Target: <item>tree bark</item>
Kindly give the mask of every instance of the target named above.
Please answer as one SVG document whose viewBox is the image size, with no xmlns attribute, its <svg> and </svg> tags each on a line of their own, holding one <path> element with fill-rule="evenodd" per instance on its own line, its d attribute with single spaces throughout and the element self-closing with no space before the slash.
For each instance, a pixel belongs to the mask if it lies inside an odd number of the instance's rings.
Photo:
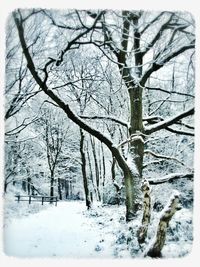
<svg viewBox="0 0 200 267">
<path fill-rule="evenodd" d="M 83 180 L 84 189 L 85 195 L 85 199 L 87 208 L 90 209 L 91 207 L 91 203 L 89 190 L 88 185 L 88 180 L 86 172 L 86 159 L 84 151 L 84 136 L 83 131 L 80 127 L 80 151 L 82 164 L 81 165 Z"/>
<path fill-rule="evenodd" d="M 97 200 L 98 195 L 97 197 L 97 195 L 96 186 L 95 188 L 94 182 L 92 168 L 90 157 L 89 151 L 87 146 L 87 156 L 89 168 L 90 174 L 90 180 L 92 184 L 94 192 L 95 192 L 95 196 Z M 93 195 L 92 193 L 91 202 L 93 202 Z"/>
<path fill-rule="evenodd" d="M 60 178 L 58 178 L 58 189 L 59 199 L 62 200 L 62 195 L 61 182 Z"/>
<path fill-rule="evenodd" d="M 51 172 L 50 183 L 50 197 L 54 197 L 54 173 Z M 53 203 L 53 198 L 51 198 L 50 201 L 50 203 Z"/>
<path fill-rule="evenodd" d="M 93 140 L 91 136 L 90 137 L 92 149 L 94 160 L 95 166 L 96 182 L 97 192 L 98 196 L 98 200 L 101 201 L 101 196 L 99 187 L 100 183 L 100 176 L 98 163 L 97 159 L 96 150 L 94 138 Z"/>
<path fill-rule="evenodd" d="M 159 224 L 157 229 L 157 233 L 155 238 L 153 242 L 150 246 L 149 250 L 145 253 L 145 256 L 156 257 L 160 257 L 162 256 L 161 252 L 164 245 L 165 244 L 166 236 L 167 229 L 169 225 L 169 222 L 175 213 L 176 211 L 181 209 L 180 205 L 179 194 L 177 191 L 171 198 L 168 205 L 166 207 L 163 211 L 161 215 Z"/>
<path fill-rule="evenodd" d="M 134 134 L 138 131 L 143 132 L 142 108 L 142 88 L 138 87 L 134 87 L 129 89 L 130 105 L 131 118 L 130 123 L 130 130 L 129 128 L 130 135 Z M 134 161 L 138 171 L 138 175 L 141 181 L 142 175 L 143 158 L 144 152 L 144 143 L 139 139 L 132 141 L 131 144 L 130 150 L 132 157 L 133 161 Z"/>
<path fill-rule="evenodd" d="M 150 189 L 148 181 L 144 180 L 141 188 L 144 196 L 143 201 L 143 212 L 142 223 L 138 230 L 137 234 L 138 236 L 138 241 L 140 244 L 144 243 L 147 236 L 148 227 L 150 222 L 151 212 L 151 204 Z"/>
</svg>

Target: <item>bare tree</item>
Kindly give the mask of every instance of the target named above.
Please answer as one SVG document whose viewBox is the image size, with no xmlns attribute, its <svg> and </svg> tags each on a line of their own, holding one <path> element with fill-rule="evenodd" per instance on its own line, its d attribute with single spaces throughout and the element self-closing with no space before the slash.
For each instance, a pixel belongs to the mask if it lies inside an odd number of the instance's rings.
<svg viewBox="0 0 200 267">
<path fill-rule="evenodd" d="M 51 112 L 46 111 L 45 114 L 44 119 L 43 117 L 42 121 L 44 124 L 45 129 L 44 136 L 46 147 L 46 152 L 47 158 L 50 174 L 50 196 L 53 197 L 54 195 L 55 179 L 55 175 L 56 169 L 58 165 L 62 151 L 63 146 L 68 131 L 67 127 L 65 130 L 63 121 L 61 119 L 58 123 L 57 120 L 57 116 Z M 59 185 L 60 180 L 58 180 L 58 190 L 60 190 L 60 183 Z"/>
<path fill-rule="evenodd" d="M 18 32 L 20 42 L 23 53 L 26 59 L 28 68 L 34 79 L 43 92 L 53 100 L 55 104 L 59 106 L 71 120 L 84 130 L 95 137 L 108 147 L 124 174 L 126 191 L 126 216 L 127 220 L 132 220 L 137 209 L 136 203 L 140 195 L 139 189 L 142 175 L 145 139 L 148 137 L 146 136 L 164 129 L 178 132 L 176 129 L 170 129 L 171 126 L 181 122 L 185 118 L 194 114 L 194 109 L 191 102 L 188 108 L 179 112 L 176 116 L 170 114 L 169 118 L 164 118 L 161 122 L 157 122 L 150 125 L 143 125 L 143 91 L 146 87 L 153 74 L 169 66 L 172 60 L 176 59 L 181 55 L 190 55 L 191 50 L 193 53 L 194 45 L 193 22 L 188 13 L 188 21 L 183 20 L 183 14 L 168 12 L 154 13 L 154 18 L 151 17 L 148 21 L 144 20 L 144 16 L 148 18 L 148 12 L 128 11 L 117 12 L 113 11 L 99 11 L 95 12 L 74 10 L 71 15 L 77 21 L 76 25 L 61 24 L 56 21 L 56 16 L 50 11 L 41 11 L 35 15 L 32 11 L 22 12 L 19 10 L 12 13 Z M 127 162 L 120 150 L 112 141 L 100 131 L 93 128 L 85 121 L 75 114 L 69 105 L 65 97 L 62 97 L 60 93 L 55 91 L 60 85 L 60 76 L 55 82 L 53 76 L 59 68 L 62 69 L 62 65 L 68 55 L 80 47 L 89 45 L 90 48 L 99 49 L 105 57 L 118 67 L 119 73 L 123 82 L 124 88 L 128 91 L 130 112 L 129 117 L 129 130 L 128 144 L 130 149 L 131 161 Z M 34 17 L 39 16 L 45 16 L 53 25 L 53 26 L 69 33 L 66 45 L 59 44 L 60 53 L 56 56 L 51 50 L 50 56 L 46 56 L 45 60 L 38 63 L 34 54 L 29 47 L 30 37 L 27 31 L 27 27 L 34 23 Z M 56 81 L 59 85 L 51 89 Z M 154 36 L 148 34 L 152 31 Z M 112 20 L 108 19 L 111 15 Z M 43 52 L 40 48 L 39 53 Z M 37 49 L 40 46 L 35 45 Z M 75 30 L 76 34 L 72 34 Z M 147 89 L 151 90 L 151 86 Z"/>
</svg>

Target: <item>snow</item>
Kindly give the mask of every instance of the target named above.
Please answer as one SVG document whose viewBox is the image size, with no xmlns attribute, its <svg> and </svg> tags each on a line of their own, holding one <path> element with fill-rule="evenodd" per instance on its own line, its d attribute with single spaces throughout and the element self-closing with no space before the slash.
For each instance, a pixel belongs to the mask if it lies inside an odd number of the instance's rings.
<svg viewBox="0 0 200 267">
<path fill-rule="evenodd" d="M 101 258 L 109 259 L 116 258 L 124 258 L 129 259 L 133 257 L 139 258 L 143 257 L 143 249 L 140 248 L 137 241 L 136 231 L 140 225 L 142 212 L 139 213 L 136 219 L 133 222 L 125 223 L 125 206 L 103 206 L 99 204 L 94 204 L 92 209 L 88 211 L 85 206 L 85 203 L 81 201 L 64 201 L 58 203 L 58 207 L 47 204 L 46 209 L 33 214 L 20 218 L 15 217 L 5 222 L 4 229 L 4 251 L 9 256 L 29 258 L 34 257 L 40 258 L 49 257 L 64 257 L 73 259 L 82 258 L 92 258 L 96 259 Z M 191 233 L 192 219 L 192 213 L 187 209 L 182 209 L 175 214 L 171 222 L 167 235 L 166 244 L 163 249 L 163 258 L 184 256 L 191 250 L 193 237 Z M 151 242 L 156 230 L 160 215 L 161 214 L 154 211 L 152 217 L 145 246 L 148 246 Z M 25 204 L 23 203 L 19 204 L 23 211 Z"/>
<path fill-rule="evenodd" d="M 85 209 L 84 203 L 76 202 L 61 202 L 57 207 L 53 206 L 37 214 L 33 214 L 27 218 L 17 219 L 13 220 L 5 229 L 5 250 L 6 254 L 21 257 L 32 257 L 36 256 L 39 257 L 60 256 L 75 257 L 94 256 L 98 254 L 95 250 L 95 241 L 101 238 L 97 233 L 96 229 L 91 230 L 88 226 L 88 221 L 85 217 L 81 216 L 81 211 Z"/>
<path fill-rule="evenodd" d="M 17 194 L 17 189 L 9 191 L 5 196 L 4 215 L 4 251 L 9 256 L 28 258 L 42 258 L 46 257 L 75 259 L 79 258 L 108 259 L 121 258 L 125 259 L 138 258 L 143 258 L 144 250 L 151 244 L 152 240 L 155 236 L 160 217 L 163 209 L 166 205 L 172 192 L 174 186 L 181 192 L 183 208 L 176 212 L 169 224 L 167 232 L 166 241 L 162 252 L 163 258 L 173 258 L 185 256 L 191 251 L 193 240 L 193 215 L 191 207 L 191 195 L 187 193 L 189 184 L 184 181 L 177 180 L 172 183 L 159 184 L 151 187 L 152 204 L 151 219 L 145 244 L 140 248 L 137 239 L 137 230 L 141 224 L 142 216 L 142 210 L 139 210 L 133 222 L 126 223 L 125 218 L 125 205 L 104 205 L 99 202 L 94 202 L 91 210 L 86 209 L 85 202 L 81 201 L 59 201 L 57 207 L 45 202 L 43 206 L 39 203 L 18 202 L 14 201 L 14 195 Z M 157 201 L 160 206 L 153 207 Z M 189 181 L 191 187 L 193 182 Z"/>
<path fill-rule="evenodd" d="M 83 216 L 83 212 L 89 214 L 86 210 L 84 202 L 59 202 L 57 207 L 53 206 L 38 213 L 20 219 L 18 218 L 13 219 L 12 221 L 5 225 L 4 244 L 5 253 L 10 256 L 21 257 L 67 257 L 71 258 L 100 257 L 112 257 L 112 248 L 111 244 L 114 240 L 114 237 L 112 233 L 105 233 L 106 229 L 104 227 L 104 220 L 100 221 L 96 224 L 93 220 L 86 216 Z M 96 212 L 92 216 L 96 218 Z"/>
</svg>

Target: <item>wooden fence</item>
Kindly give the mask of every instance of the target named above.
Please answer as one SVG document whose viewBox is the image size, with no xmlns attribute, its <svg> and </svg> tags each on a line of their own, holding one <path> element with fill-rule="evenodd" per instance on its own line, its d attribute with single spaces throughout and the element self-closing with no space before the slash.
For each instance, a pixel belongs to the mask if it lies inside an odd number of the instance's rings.
<svg viewBox="0 0 200 267">
<path fill-rule="evenodd" d="M 35 196 L 31 195 L 27 196 L 16 195 L 15 197 L 17 198 L 15 200 L 19 203 L 21 201 L 28 201 L 30 205 L 32 201 L 33 202 L 41 202 L 42 206 L 44 202 L 48 202 L 51 203 L 55 202 L 55 206 L 57 206 L 58 198 L 59 197 L 43 196 L 37 196 L 33 195 Z"/>
</svg>

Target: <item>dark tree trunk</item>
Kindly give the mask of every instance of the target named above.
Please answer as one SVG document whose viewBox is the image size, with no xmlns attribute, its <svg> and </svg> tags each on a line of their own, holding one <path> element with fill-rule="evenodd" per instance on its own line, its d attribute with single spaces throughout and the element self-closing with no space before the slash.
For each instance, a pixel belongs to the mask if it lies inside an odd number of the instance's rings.
<svg viewBox="0 0 200 267">
<path fill-rule="evenodd" d="M 101 146 L 102 158 L 102 166 L 103 164 L 102 169 L 102 185 L 104 188 L 105 182 L 106 169 L 105 164 L 105 159 L 103 145 L 101 142 Z"/>
<path fill-rule="evenodd" d="M 31 192 L 31 178 L 29 178 L 31 177 L 27 178 L 27 190 L 29 196 Z"/>
<path fill-rule="evenodd" d="M 65 198 L 68 199 L 69 195 L 69 181 L 67 180 L 65 180 Z"/>
<path fill-rule="evenodd" d="M 51 172 L 50 183 L 50 197 L 52 197 L 52 199 L 50 199 L 50 203 L 54 203 L 51 201 L 53 201 L 54 193 L 54 173 Z"/>
<path fill-rule="evenodd" d="M 4 193 L 7 193 L 7 189 L 8 183 L 7 184 L 5 180 L 4 185 Z"/>
<path fill-rule="evenodd" d="M 88 181 L 86 171 L 86 159 L 84 151 L 84 136 L 83 131 L 80 127 L 80 137 L 81 135 L 80 142 L 80 151 L 82 164 L 81 165 L 83 180 L 83 182 L 85 194 L 86 205 L 88 209 L 91 208 L 91 204 L 89 191 L 88 186 Z"/>
<path fill-rule="evenodd" d="M 58 189 L 59 199 L 62 200 L 62 193 L 61 184 L 61 180 L 62 179 L 58 178 Z"/>
<path fill-rule="evenodd" d="M 111 174 L 112 180 L 114 183 L 115 179 L 115 167 L 116 161 L 114 157 L 112 157 L 112 161 L 111 170 Z"/>
<path fill-rule="evenodd" d="M 23 189 L 26 193 L 27 186 L 27 183 L 24 179 L 22 182 L 22 191 Z"/>
<path fill-rule="evenodd" d="M 100 179 L 99 170 L 97 158 L 95 145 L 95 141 L 94 141 L 91 136 L 91 143 L 93 155 L 94 159 L 95 167 L 96 180 L 97 192 L 98 196 L 98 200 L 101 201 L 101 196 L 99 187 L 100 183 Z"/>
</svg>

